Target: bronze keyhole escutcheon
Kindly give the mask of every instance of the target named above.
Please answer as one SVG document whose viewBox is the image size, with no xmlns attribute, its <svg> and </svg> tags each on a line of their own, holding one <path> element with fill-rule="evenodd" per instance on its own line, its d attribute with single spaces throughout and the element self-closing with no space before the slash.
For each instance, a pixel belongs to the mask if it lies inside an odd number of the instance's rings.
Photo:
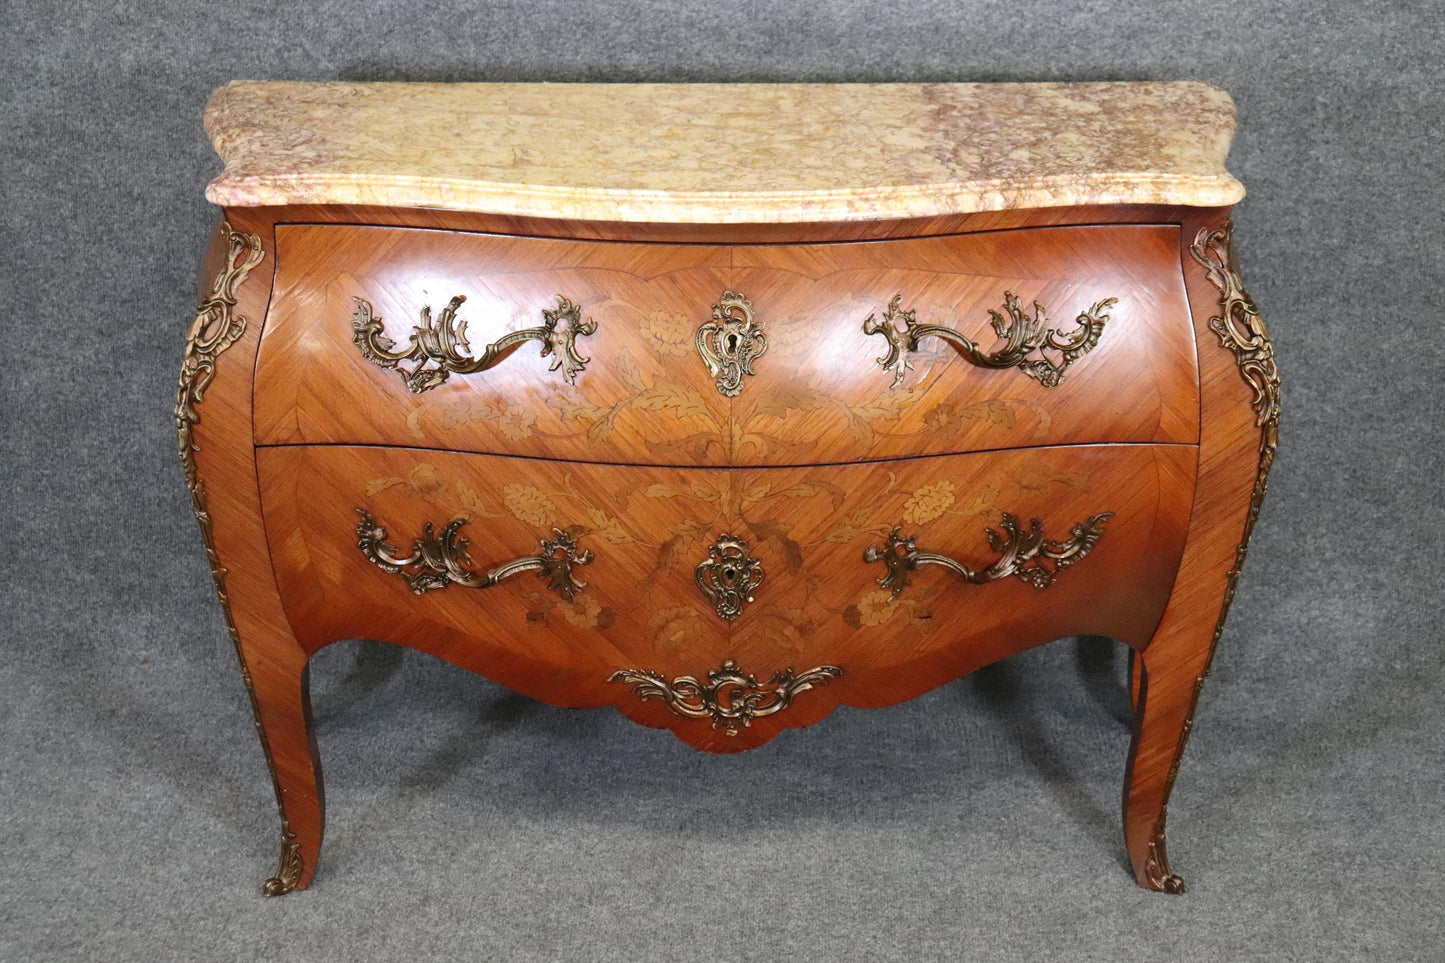
<svg viewBox="0 0 1445 963">
<path fill-rule="evenodd" d="M 747 603 L 754 602 L 753 590 L 763 581 L 765 574 L 760 560 L 752 556 L 745 540 L 723 533 L 709 549 L 708 557 L 695 568 L 695 580 L 704 597 L 715 605 L 717 614 L 726 621 L 737 620 Z"/>
<path fill-rule="evenodd" d="M 767 351 L 767 339 L 754 317 L 751 302 L 740 293 L 727 291 L 713 307 L 711 320 L 700 326 L 695 335 L 695 346 L 721 394 L 734 398 L 742 392 L 744 375 L 755 376 L 752 364 Z"/>
</svg>

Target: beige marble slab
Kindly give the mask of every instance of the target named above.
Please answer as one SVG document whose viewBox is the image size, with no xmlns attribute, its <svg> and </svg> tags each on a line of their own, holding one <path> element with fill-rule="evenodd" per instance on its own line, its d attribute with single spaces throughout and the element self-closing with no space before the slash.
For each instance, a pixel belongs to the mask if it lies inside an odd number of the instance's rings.
<svg viewBox="0 0 1445 963">
<path fill-rule="evenodd" d="M 1226 93 L 1205 83 L 1183 82 L 1056 84 L 559 84 L 313 83 L 241 81 L 214 91 L 204 121 L 225 168 L 205 193 L 217 205 L 347 204 L 423 207 L 517 215 L 617 221 L 711 223 L 871 220 L 1010 209 L 1114 203 L 1225 206 L 1241 200 L 1244 188 L 1222 167 L 1234 130 L 1234 106 Z"/>
</svg>

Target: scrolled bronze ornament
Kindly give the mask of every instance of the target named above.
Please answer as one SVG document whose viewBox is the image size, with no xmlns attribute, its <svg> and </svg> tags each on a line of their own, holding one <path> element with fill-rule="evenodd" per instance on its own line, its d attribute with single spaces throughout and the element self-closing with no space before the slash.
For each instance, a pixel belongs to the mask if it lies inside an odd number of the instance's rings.
<svg viewBox="0 0 1445 963">
<path fill-rule="evenodd" d="M 1006 343 L 997 350 L 988 352 L 959 332 L 949 327 L 918 322 L 915 310 L 901 309 L 901 294 L 894 296 L 881 320 L 871 313 L 863 322 L 863 330 L 867 335 L 882 334 L 888 342 L 888 351 L 876 361 L 886 371 L 894 371 L 893 390 L 902 385 L 907 370 L 914 367 L 911 356 L 925 337 L 939 337 L 958 349 L 969 363 L 982 368 L 997 369 L 1017 368 L 1046 387 L 1055 388 L 1062 382 L 1066 368 L 1097 346 L 1109 316 L 1106 312 L 1117 303 L 1117 298 L 1106 298 L 1078 316 L 1074 330 L 1049 329 L 1044 307 L 1036 300 L 1033 316 L 1027 315 L 1013 292 L 1005 292 L 1004 315 L 990 309 L 990 323 L 997 337 Z M 1058 354 L 1057 361 L 1044 352 L 1046 348 Z"/>
<path fill-rule="evenodd" d="M 835 666 L 820 666 L 796 675 L 790 667 L 777 671 L 766 684 L 759 683 L 755 677 L 742 672 L 735 661 L 728 659 L 719 669 L 709 672 L 705 683 L 692 676 L 683 676 L 670 680 L 658 673 L 644 670 L 618 670 L 607 681 L 631 684 L 633 693 L 641 700 L 659 699 L 676 715 L 693 718 L 711 718 L 713 728 L 724 728 L 727 736 L 735 736 L 744 728 L 751 726 L 754 719 L 771 715 L 786 709 L 797 695 L 842 675 L 842 670 Z"/>
<path fill-rule="evenodd" d="M 1103 512 L 1072 527 L 1070 540 L 1058 542 L 1045 539 L 1040 519 L 1031 519 L 1029 531 L 1023 530 L 1017 517 L 1008 513 L 1002 514 L 1001 531 L 985 529 L 989 545 L 1000 557 L 985 567 L 977 570 L 951 557 L 918 549 L 914 537 L 903 535 L 901 527 L 894 528 L 882 547 L 870 546 L 864 551 L 864 563 L 884 562 L 887 572 L 876 581 L 896 599 L 910 583 L 909 575 L 920 565 L 941 565 L 971 584 L 982 584 L 1013 576 L 1041 590 L 1051 586 L 1060 573 L 1088 555 L 1103 536 L 1105 523 L 1114 516 L 1112 512 Z"/>
<path fill-rule="evenodd" d="M 195 317 L 188 331 L 174 412 L 177 430 L 178 450 L 188 484 L 194 494 L 198 485 L 193 428 L 200 420 L 197 408 L 214 376 L 217 359 L 243 336 L 248 322 L 245 317 L 235 313 L 237 289 L 264 257 L 260 236 L 233 231 L 227 221 L 221 221 L 220 230 L 226 244 L 226 263 L 218 273 L 209 296 L 198 304 Z"/>
<path fill-rule="evenodd" d="M 540 539 L 541 552 L 518 559 L 481 573 L 473 570 L 467 548 L 469 541 L 458 534 L 468 520 L 456 518 L 436 534 L 431 523 L 425 523 L 422 535 L 414 540 L 410 555 L 403 556 L 386 541 L 386 532 L 366 510 L 358 508 L 359 521 L 356 530 L 359 548 L 367 559 L 388 573 L 402 575 L 412 593 L 419 595 L 454 584 L 477 589 L 489 588 L 524 571 L 536 570 L 564 600 L 571 601 L 587 584 L 574 578 L 573 567 L 589 564 L 594 557 L 589 550 L 578 551 L 577 540 L 562 529 L 554 529 L 554 539 Z"/>
<path fill-rule="evenodd" d="M 1207 279 L 1220 293 L 1221 314 L 1209 319 L 1208 327 L 1234 356 L 1242 378 L 1251 390 L 1250 402 L 1260 434 L 1258 467 L 1248 514 L 1232 567 L 1226 574 L 1226 589 L 1202 676 L 1196 679 L 1190 709 L 1165 782 L 1164 799 L 1170 796 L 1190 732 L 1204 678 L 1208 675 L 1238 584 L 1250 540 L 1268 489 L 1268 476 L 1276 454 L 1281 407 L 1281 381 L 1268 332 L 1261 313 L 1244 288 L 1232 246 L 1232 220 L 1227 220 L 1219 229 L 1200 228 L 1190 247 L 1191 256 L 1204 269 Z M 1167 805 L 1163 807 L 1150 841 L 1144 869 L 1150 887 L 1167 893 L 1184 893 L 1184 881 L 1170 870 L 1165 845 Z"/>
<path fill-rule="evenodd" d="M 554 357 L 549 370 L 561 368 L 564 381 L 574 385 L 576 374 L 584 369 L 590 360 L 577 352 L 576 337 L 592 335 L 597 329 L 596 321 L 581 319 L 581 308 L 559 294 L 555 310 L 544 310 L 542 325 L 515 331 L 488 345 L 480 356 L 472 356 L 466 336 L 467 322 L 456 314 L 466 298 L 460 295 L 453 297 L 434 319 L 429 305 L 423 307 L 406 351 L 394 351 L 395 343 L 384 333 L 383 320 L 365 299 L 354 297 L 353 340 L 364 357 L 380 368 L 397 370 L 410 392 L 419 394 L 445 383 L 450 374 L 470 375 L 491 368 L 528 339 L 542 342 L 541 355 Z M 405 361 L 417 362 L 410 370 L 400 366 Z"/>
<path fill-rule="evenodd" d="M 740 293 L 727 291 L 712 308 L 712 319 L 700 326 L 695 334 L 695 345 L 711 376 L 716 379 L 716 387 L 724 396 L 735 397 L 742 392 L 744 375 L 754 376 L 753 363 L 765 353 L 768 345 L 766 337 L 755 321 L 751 302 Z"/>
<path fill-rule="evenodd" d="M 765 574 L 761 561 L 751 555 L 748 544 L 743 540 L 730 534 L 722 534 L 709 549 L 708 558 L 695 567 L 695 581 L 705 598 L 715 605 L 718 616 L 729 622 L 736 620 L 742 613 L 745 605 L 755 600 L 751 593 L 764 581 Z"/>
<path fill-rule="evenodd" d="M 281 826 L 281 853 L 276 873 L 265 881 L 262 892 L 267 896 L 283 895 L 297 888 L 305 866 L 283 804 L 274 756 L 260 720 L 260 707 L 231 609 L 226 582 L 227 570 L 218 555 L 204 482 L 199 479 L 194 429 L 201 422 L 199 407 L 215 374 L 218 357 L 243 337 L 249 321 L 235 311 L 238 289 L 265 255 L 259 235 L 234 231 L 225 219 L 218 227 L 226 245 L 226 261 L 216 276 L 210 294 L 199 303 L 187 336 L 174 413 L 179 455 L 229 637 L 233 645 L 252 712 L 252 717 L 275 794 Z"/>
</svg>

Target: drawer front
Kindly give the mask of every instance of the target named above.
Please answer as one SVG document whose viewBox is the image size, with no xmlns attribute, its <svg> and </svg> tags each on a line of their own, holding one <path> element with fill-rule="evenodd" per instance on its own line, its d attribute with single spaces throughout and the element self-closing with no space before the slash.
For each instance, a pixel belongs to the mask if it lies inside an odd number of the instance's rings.
<svg viewBox="0 0 1445 963">
<path fill-rule="evenodd" d="M 568 241 L 379 227 L 295 225 L 278 227 L 276 288 L 263 336 L 256 382 L 256 439 L 259 444 L 350 443 L 411 446 L 601 462 L 714 466 L 845 462 L 1055 444 L 1122 442 L 1192 443 L 1197 439 L 1198 393 L 1192 330 L 1179 267 L 1177 228 L 1148 225 L 1047 228 L 933 238 L 854 243 L 734 246 Z"/>
<path fill-rule="evenodd" d="M 1032 229 L 910 240 L 839 244 L 759 246 L 735 249 L 733 285 L 767 308 L 769 353 L 757 363 L 758 377 L 738 398 L 736 464 L 832 462 L 1042 445 L 1108 442 L 1196 442 L 1198 418 L 1197 368 L 1190 315 L 1180 268 L 1178 230 L 1174 226 L 1121 225 Z M 951 332 L 909 339 L 928 325 Z"/>
<path fill-rule="evenodd" d="M 265 448 L 258 452 L 265 519 L 283 602 L 298 638 L 311 651 L 342 637 L 378 638 L 423 649 L 547 702 L 577 706 L 614 705 L 639 722 L 668 728 L 698 747 L 725 752 L 759 745 L 784 728 L 814 723 L 838 704 L 881 705 L 901 701 L 1008 654 L 1063 636 L 1100 633 L 1143 646 L 1161 615 L 1178 562 L 1192 493 L 1195 450 L 1189 446 L 1064 447 L 801 469 L 688 469 L 578 465 L 496 456 L 341 446 Z"/>
<path fill-rule="evenodd" d="M 258 444 L 345 443 L 404 445 L 568 459 L 673 464 L 725 462 L 730 399 L 717 392 L 693 345 L 694 330 L 727 288 L 727 248 L 546 240 L 430 230 L 324 225 L 277 227 L 277 275 L 257 363 L 255 432 Z M 454 355 L 478 357 L 508 333 L 551 326 L 560 336 L 571 326 L 574 359 L 566 359 L 566 348 L 532 338 L 504 350 L 491 367 L 470 374 L 438 361 L 449 328 L 442 313 L 457 295 L 465 298 L 452 315 L 467 324 Z M 391 356 L 430 347 L 433 359 L 405 358 L 389 366 L 381 336 L 392 341 Z M 356 329 L 372 318 L 370 345 L 364 352 Z M 422 309 L 431 311 L 431 325 L 422 324 Z"/>
</svg>

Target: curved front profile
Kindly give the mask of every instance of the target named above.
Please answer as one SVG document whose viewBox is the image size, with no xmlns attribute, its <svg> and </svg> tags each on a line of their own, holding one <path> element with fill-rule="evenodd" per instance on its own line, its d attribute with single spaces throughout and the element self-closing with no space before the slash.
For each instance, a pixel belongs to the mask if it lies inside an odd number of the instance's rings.
<svg viewBox="0 0 1445 963">
<path fill-rule="evenodd" d="M 267 448 L 258 452 L 266 522 L 284 604 L 299 639 L 311 651 L 340 638 L 373 637 L 425 650 L 546 702 L 574 706 L 614 705 L 636 721 L 670 730 L 699 749 L 735 751 L 762 744 L 783 729 L 812 724 L 840 704 L 876 706 L 900 702 L 1009 654 L 1065 635 L 1110 635 L 1142 649 L 1162 612 L 1182 546 L 1196 453 L 1188 445 L 1067 447 L 803 468 L 713 470 L 579 464 L 441 452 L 342 446 Z"/>
</svg>

